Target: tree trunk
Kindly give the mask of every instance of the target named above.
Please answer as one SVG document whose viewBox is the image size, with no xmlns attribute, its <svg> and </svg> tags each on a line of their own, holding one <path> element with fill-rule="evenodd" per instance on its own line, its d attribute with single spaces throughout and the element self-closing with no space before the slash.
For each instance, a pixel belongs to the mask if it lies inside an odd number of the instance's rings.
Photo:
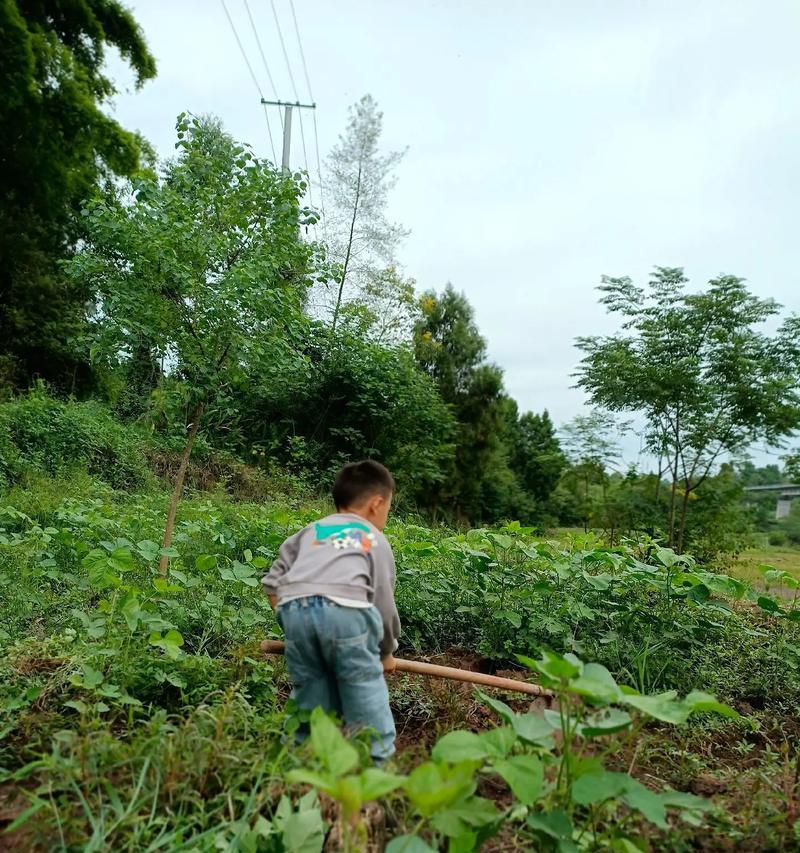
<svg viewBox="0 0 800 853">
<path fill-rule="evenodd" d="M 585 498 L 584 521 L 584 533 L 588 533 L 590 512 L 589 507 L 589 488 L 590 486 L 588 472 L 585 476 Z"/>
<path fill-rule="evenodd" d="M 690 483 L 686 481 L 684 494 L 682 504 L 677 543 L 677 553 L 681 554 L 683 551 L 684 539 L 690 494 L 691 490 Z"/>
<path fill-rule="evenodd" d="M 165 549 L 170 547 L 172 540 L 178 505 L 181 496 L 192 449 L 198 430 L 204 407 L 204 402 L 199 402 L 195 408 L 185 446 L 177 473 L 169 507 L 162 544 Z M 168 557 L 162 555 L 159 565 L 159 570 L 162 575 L 168 574 Z"/>
<path fill-rule="evenodd" d="M 356 190 L 347 247 L 342 272 L 332 323 L 332 334 L 335 332 L 338 316 L 340 309 L 345 281 L 349 266 L 352 250 L 354 235 L 354 230 L 359 208 L 361 186 L 362 166 L 361 162 L 359 162 Z"/>
<path fill-rule="evenodd" d="M 672 482 L 670 494 L 669 517 L 669 524 L 668 547 L 673 548 L 675 539 L 675 523 L 678 471 L 677 473 L 678 463 L 678 451 L 676 451 L 674 466 L 670 465 L 670 471 L 672 478 Z"/>
</svg>

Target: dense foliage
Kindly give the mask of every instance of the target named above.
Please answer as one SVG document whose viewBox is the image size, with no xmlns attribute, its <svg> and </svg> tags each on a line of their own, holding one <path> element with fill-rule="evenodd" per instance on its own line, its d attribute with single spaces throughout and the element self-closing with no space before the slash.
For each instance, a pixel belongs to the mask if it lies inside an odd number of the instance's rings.
<svg viewBox="0 0 800 853">
<path fill-rule="evenodd" d="M 428 839 L 466 835 L 458 849 L 472 849 L 495 832 L 511 833 L 521 849 L 556 849 L 598 849 L 609 840 L 645 834 L 669 846 L 682 835 L 691 837 L 709 804 L 685 794 L 687 780 L 677 773 L 663 789 L 641 784 L 613 759 L 617 751 L 645 735 L 648 718 L 681 725 L 691 713 L 721 710 L 705 689 L 741 707 L 763 707 L 762 726 L 800 703 L 800 613 L 794 603 L 766 596 L 729 577 L 700 570 L 691 559 L 646 543 L 607 548 L 586 539 L 567 542 L 544 541 L 518 525 L 459 533 L 397 521 L 387 529 L 398 558 L 398 592 L 406 655 L 464 644 L 499 662 L 526 654 L 540 679 L 562 694 L 561 710 L 539 715 L 522 713 L 490 696 L 480 699 L 500 715 L 500 728 L 446 734 L 427 761 L 405 757 L 394 771 L 355 770 L 358 755 L 317 717 L 313 753 L 291 749 L 280 736 L 297 718 L 282 715 L 283 670 L 257 653 L 256 640 L 277 630 L 268 604 L 258 589 L 258 579 L 285 536 L 325 509 L 317 504 L 289 510 L 290 495 L 264 506 L 204 495 L 185 502 L 172 548 L 159 549 L 163 496 L 157 493 L 124 494 L 73 475 L 72 482 L 39 480 L 5 494 L 0 518 L 3 672 L 1 765 L 23 799 L 15 803 L 19 844 L 92 850 L 197 849 L 320 850 L 324 821 L 359 812 L 360 803 L 403 790 L 389 814 L 388 837 L 412 833 Z M 396 713 L 412 722 L 426 701 L 418 687 L 399 681 L 392 690 Z M 321 813 L 316 801 L 284 782 L 304 780 L 339 799 L 341 811 Z M 495 773 L 502 781 L 475 797 L 476 784 Z M 750 726 L 733 722 L 722 739 L 741 738 Z M 665 816 L 676 810 L 690 821 L 682 830 Z M 168 580 L 156 568 L 163 553 L 171 560 Z M 355 845 L 362 830 L 345 820 L 344 827 Z M 311 834 L 303 848 L 293 846 L 294 832 Z M 440 734 L 448 730 L 444 710 L 436 710 Z M 776 572 L 769 581 L 791 587 L 794 582 Z M 735 832 L 735 815 L 716 825 Z M 605 756 L 605 768 L 592 756 L 599 747 Z M 792 832 L 784 822 L 770 831 Z"/>
<path fill-rule="evenodd" d="M 103 69 L 106 50 L 113 47 L 133 70 L 137 88 L 155 75 L 155 62 L 131 13 L 117 0 L 76 0 L 72 2 L 37 2 L 33 0 L 1 0 L 0 5 L 0 215 L 0 383 L 24 387 L 32 375 L 42 376 L 68 390 L 84 387 L 90 380 L 85 349 L 77 344 L 85 323 L 84 306 L 92 294 L 85 281 L 66 281 L 57 263 L 71 254 L 80 231 L 78 213 L 83 202 L 94 194 L 98 185 L 118 176 L 132 175 L 139 167 L 148 148 L 137 135 L 124 129 L 104 110 L 116 88 Z"/>
</svg>

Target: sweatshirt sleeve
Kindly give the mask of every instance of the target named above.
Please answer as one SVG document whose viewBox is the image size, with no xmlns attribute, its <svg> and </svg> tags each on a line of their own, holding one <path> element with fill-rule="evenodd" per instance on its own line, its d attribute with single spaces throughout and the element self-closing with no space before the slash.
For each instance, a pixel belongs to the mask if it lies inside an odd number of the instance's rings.
<svg viewBox="0 0 800 853">
<path fill-rule="evenodd" d="M 383 537 L 383 547 L 372 552 L 374 563 L 374 598 L 373 602 L 381 615 L 384 627 L 384 634 L 380 646 L 380 653 L 382 658 L 393 654 L 398 646 L 398 637 L 402 631 L 394 597 L 396 574 L 394 557 L 388 541 Z"/>
<path fill-rule="evenodd" d="M 279 554 L 268 573 L 262 579 L 262 584 L 267 594 L 275 594 L 283 576 L 288 572 L 298 555 L 302 536 L 305 532 L 305 528 L 284 541 L 279 550 Z"/>
</svg>

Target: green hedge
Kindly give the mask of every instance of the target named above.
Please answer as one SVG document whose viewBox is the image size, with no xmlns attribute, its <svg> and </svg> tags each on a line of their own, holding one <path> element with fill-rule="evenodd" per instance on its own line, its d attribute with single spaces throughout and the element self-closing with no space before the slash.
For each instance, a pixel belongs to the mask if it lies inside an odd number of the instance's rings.
<svg viewBox="0 0 800 853">
<path fill-rule="evenodd" d="M 62 475 L 78 467 L 115 488 L 134 488 L 142 485 L 150 475 L 139 439 L 132 427 L 126 426 L 115 420 L 107 408 L 96 402 L 61 401 L 38 389 L 28 394 L 0 404 L 0 484 L 9 485 L 23 481 L 30 474 Z"/>
</svg>

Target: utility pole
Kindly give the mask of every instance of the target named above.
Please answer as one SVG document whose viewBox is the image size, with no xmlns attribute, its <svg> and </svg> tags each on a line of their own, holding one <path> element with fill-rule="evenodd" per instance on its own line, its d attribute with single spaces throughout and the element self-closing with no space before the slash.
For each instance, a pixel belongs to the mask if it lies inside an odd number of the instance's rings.
<svg viewBox="0 0 800 853">
<path fill-rule="evenodd" d="M 260 102 L 264 105 L 270 105 L 284 108 L 283 136 L 282 167 L 284 171 L 290 171 L 290 165 L 291 135 L 292 111 L 295 108 L 315 109 L 317 104 L 303 104 L 298 101 L 294 102 L 280 101 L 271 101 L 267 100 L 262 97 Z"/>
</svg>

